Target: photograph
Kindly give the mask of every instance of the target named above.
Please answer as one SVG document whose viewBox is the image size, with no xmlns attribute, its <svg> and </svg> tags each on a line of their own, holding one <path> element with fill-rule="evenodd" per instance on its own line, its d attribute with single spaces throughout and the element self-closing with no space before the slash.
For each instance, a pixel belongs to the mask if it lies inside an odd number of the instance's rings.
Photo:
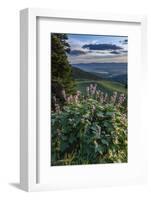
<svg viewBox="0 0 151 200">
<path fill-rule="evenodd" d="M 51 71 L 50 78 L 51 82 L 50 89 L 50 111 L 50 124 L 51 128 L 50 135 L 50 166 L 61 166 L 78 165 L 124 163 L 128 163 L 128 36 L 124 35 L 98 35 L 86 34 L 64 33 L 50 33 L 50 67 Z"/>
</svg>

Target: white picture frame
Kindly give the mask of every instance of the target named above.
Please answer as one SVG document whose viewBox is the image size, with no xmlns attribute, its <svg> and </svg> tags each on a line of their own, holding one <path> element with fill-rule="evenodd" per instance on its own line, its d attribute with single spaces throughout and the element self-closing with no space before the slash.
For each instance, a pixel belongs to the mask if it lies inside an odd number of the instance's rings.
<svg viewBox="0 0 151 200">
<path fill-rule="evenodd" d="M 27 9 L 21 10 L 20 15 L 20 182 L 21 188 L 27 191 L 34 191 L 47 190 L 68 188 L 77 187 L 78 185 L 71 182 L 67 184 L 61 183 L 59 185 L 55 184 L 43 183 L 41 184 L 37 177 L 38 177 L 40 172 L 39 167 L 39 161 L 38 157 L 39 153 L 39 148 L 37 135 L 38 129 L 38 107 L 37 103 L 38 95 L 37 89 L 38 91 L 37 64 L 38 60 L 37 55 L 37 21 L 38 17 L 50 19 L 62 19 L 60 20 L 68 19 L 71 21 L 77 20 L 86 21 L 97 22 L 101 21 L 113 23 L 126 23 L 133 26 L 133 24 L 138 24 L 140 28 L 141 40 L 141 64 L 140 62 L 141 68 L 142 80 L 144 79 L 146 67 L 146 51 L 147 47 L 146 34 L 146 16 L 126 16 L 122 15 L 102 14 L 93 12 L 89 13 L 84 12 L 62 11 L 57 11 L 46 9 L 31 9 Z M 132 174 L 126 179 L 118 178 L 116 182 L 114 176 L 112 182 L 107 175 L 106 182 L 95 181 L 98 183 L 96 184 L 88 184 L 86 179 L 85 184 L 79 184 L 79 187 L 84 187 L 118 185 L 122 185 L 141 183 L 145 183 L 147 178 L 146 167 L 146 161 L 145 154 L 142 153 L 144 157 L 143 158 L 143 162 L 140 167 L 140 175 L 133 177 Z M 143 142 L 145 135 L 146 134 L 142 132 L 140 136 L 142 143 L 144 150 L 145 146 Z M 99 166 L 93 166 L 93 170 L 98 169 Z M 64 173 L 61 168 L 60 169 L 60 173 Z M 79 168 L 79 173 L 82 168 Z"/>
</svg>

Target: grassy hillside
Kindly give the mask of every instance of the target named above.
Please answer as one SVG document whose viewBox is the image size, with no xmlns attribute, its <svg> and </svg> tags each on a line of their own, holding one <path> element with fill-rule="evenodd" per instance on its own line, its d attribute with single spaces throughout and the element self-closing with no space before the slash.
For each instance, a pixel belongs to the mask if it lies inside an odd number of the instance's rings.
<svg viewBox="0 0 151 200">
<path fill-rule="evenodd" d="M 75 67 L 73 67 L 72 70 L 73 78 L 76 80 L 77 90 L 79 90 L 84 94 L 86 94 L 86 87 L 87 87 L 91 84 L 97 84 L 97 89 L 100 90 L 105 93 L 107 92 L 110 96 L 115 91 L 119 93 L 123 93 L 126 94 L 127 92 L 127 88 L 126 90 L 125 85 L 119 82 L 117 82 L 113 80 L 105 80 L 98 76 L 90 72 L 87 72 Z"/>
<path fill-rule="evenodd" d="M 127 84 L 127 74 L 121 74 L 123 75 L 118 75 L 110 78 L 107 80 L 113 80 L 111 81 L 119 82 L 123 84 Z"/>
<path fill-rule="evenodd" d="M 81 91 L 82 93 L 86 94 L 86 87 L 90 85 L 91 84 L 97 84 L 97 89 L 100 90 L 105 93 L 107 92 L 109 95 L 113 95 L 111 94 L 115 91 L 119 93 L 123 93 L 126 94 L 127 92 L 127 90 L 123 84 L 116 82 L 104 80 L 97 81 L 93 80 L 76 80 L 77 85 L 77 89 Z"/>
<path fill-rule="evenodd" d="M 123 84 L 116 82 L 104 80 L 99 83 L 99 84 L 107 89 L 111 91 L 116 91 L 120 93 L 126 93 L 127 91 L 127 90 Z"/>
<path fill-rule="evenodd" d="M 72 74 L 74 79 L 81 79 L 79 80 L 83 79 L 86 80 L 84 79 L 89 80 L 101 80 L 101 77 L 98 76 L 92 73 L 84 71 L 78 68 L 74 67 L 72 67 Z"/>
</svg>

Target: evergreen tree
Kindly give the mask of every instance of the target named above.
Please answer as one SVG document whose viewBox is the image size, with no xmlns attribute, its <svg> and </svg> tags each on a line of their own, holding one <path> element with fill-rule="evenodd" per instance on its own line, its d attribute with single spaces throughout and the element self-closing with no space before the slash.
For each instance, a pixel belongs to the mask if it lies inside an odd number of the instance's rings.
<svg viewBox="0 0 151 200">
<path fill-rule="evenodd" d="M 51 36 L 51 70 L 52 78 L 51 76 L 52 90 L 52 96 L 55 95 L 62 103 L 64 98 L 62 95 L 62 91 L 65 90 L 65 92 L 67 95 L 72 94 L 75 92 L 75 83 L 72 77 L 72 68 L 68 61 L 67 54 L 68 53 L 70 52 L 70 47 L 67 41 L 68 39 L 67 35 L 65 34 L 52 33 Z"/>
</svg>

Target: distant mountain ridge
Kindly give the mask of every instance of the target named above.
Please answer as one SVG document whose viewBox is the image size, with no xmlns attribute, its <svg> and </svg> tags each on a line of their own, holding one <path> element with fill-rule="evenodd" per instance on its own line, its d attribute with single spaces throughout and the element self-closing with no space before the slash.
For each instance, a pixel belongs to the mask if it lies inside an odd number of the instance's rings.
<svg viewBox="0 0 151 200">
<path fill-rule="evenodd" d="M 127 74 L 121 74 L 123 75 L 118 75 L 110 78 L 107 80 L 111 80 L 125 84 L 127 84 Z"/>
<path fill-rule="evenodd" d="M 72 74 L 74 79 L 80 79 L 95 80 L 101 80 L 101 77 L 94 74 L 90 72 L 87 72 L 78 68 L 74 67 L 72 67 Z"/>
<path fill-rule="evenodd" d="M 72 66 L 77 68 L 85 72 L 91 73 L 91 74 L 101 78 L 104 79 L 108 80 L 112 80 L 125 84 L 127 84 L 127 63 L 117 63 L 114 62 L 110 63 L 85 63 L 73 64 Z"/>
<path fill-rule="evenodd" d="M 79 63 L 75 64 L 77 63 L 71 65 L 87 65 L 92 64 L 92 65 L 96 64 L 100 65 L 98 64 L 126 64 L 127 66 L 127 63 L 123 62 L 105 62 L 97 63 L 94 62 L 90 63 Z"/>
</svg>

